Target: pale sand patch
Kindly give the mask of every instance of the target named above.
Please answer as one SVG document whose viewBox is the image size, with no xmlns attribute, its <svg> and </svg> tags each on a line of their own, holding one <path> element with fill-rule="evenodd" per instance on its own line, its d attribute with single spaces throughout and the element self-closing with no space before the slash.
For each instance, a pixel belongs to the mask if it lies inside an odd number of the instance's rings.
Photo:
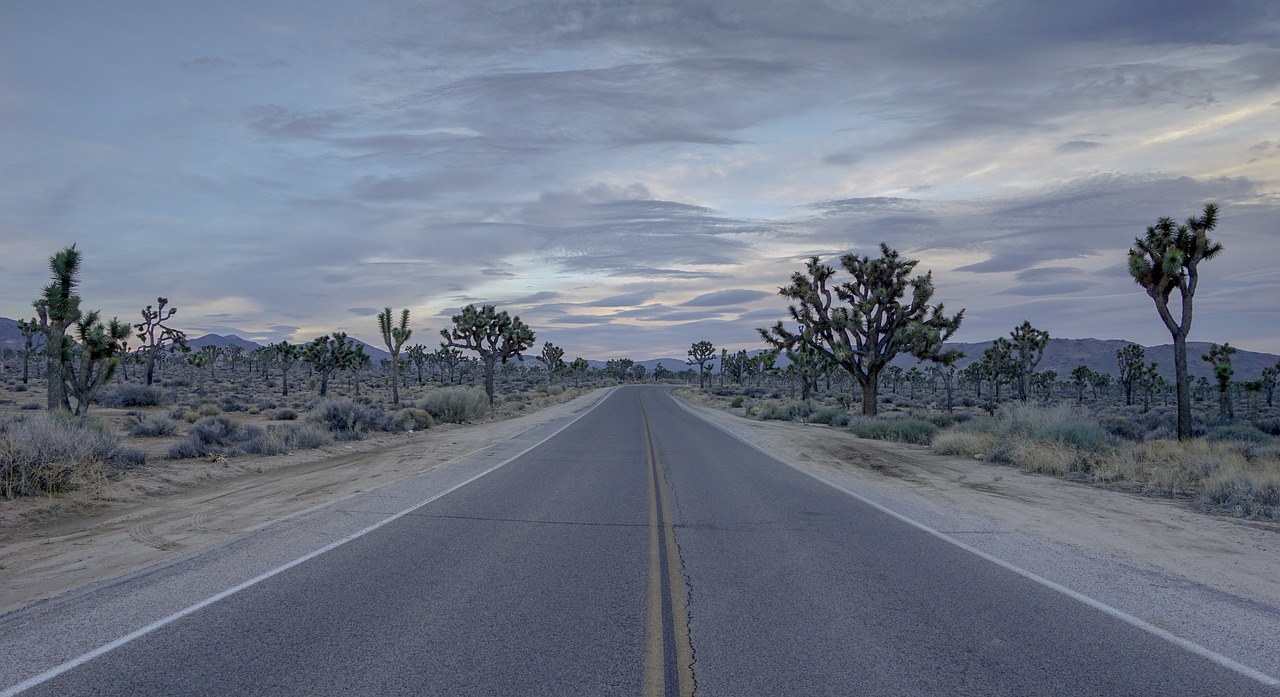
<svg viewBox="0 0 1280 697">
<path fill-rule="evenodd" d="M 338 443 L 319 449 L 268 457 L 242 457 L 216 461 L 200 460 L 159 461 L 116 481 L 103 483 L 94 494 L 75 493 L 56 499 L 0 499 L 0 615 L 85 585 L 114 578 L 211 547 L 298 513 L 436 469 L 468 454 L 512 438 L 537 425 L 578 410 L 602 396 L 600 390 L 518 417 L 471 425 L 444 425 L 411 434 L 384 434 L 364 441 Z"/>
<path fill-rule="evenodd" d="M 1143 569 L 1178 577 L 1280 609 L 1280 528 L 1279 524 L 1212 516 L 1181 502 L 1103 489 L 1041 475 L 1023 473 L 1011 467 L 933 454 L 925 447 L 859 439 L 847 430 L 818 425 L 749 420 L 712 407 L 698 406 L 699 411 L 714 422 L 782 459 L 856 491 L 863 484 L 890 485 L 920 495 L 941 509 L 987 520 L 995 527 L 1020 533 Z M 681 391 L 687 402 L 699 401 L 694 391 Z"/>
</svg>

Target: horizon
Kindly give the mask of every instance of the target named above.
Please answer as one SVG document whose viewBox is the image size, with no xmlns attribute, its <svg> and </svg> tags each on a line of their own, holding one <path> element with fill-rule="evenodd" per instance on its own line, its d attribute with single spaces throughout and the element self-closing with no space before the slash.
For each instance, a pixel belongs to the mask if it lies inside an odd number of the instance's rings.
<svg viewBox="0 0 1280 697">
<path fill-rule="evenodd" d="M 166 296 L 181 328 L 268 343 L 344 331 L 375 347 L 377 310 L 410 308 L 414 335 L 433 338 L 465 304 L 495 304 L 573 356 L 682 355 L 695 340 L 734 350 L 759 348 L 755 329 L 786 318 L 787 301 L 776 294 L 809 255 L 872 254 L 882 240 L 933 274 L 937 302 L 966 313 L 955 341 L 973 344 L 1006 334 L 1025 319 L 1056 336 L 1113 336 L 1149 347 L 1171 341 L 1149 297 L 1127 275 L 1126 249 L 1162 215 L 1185 221 L 1210 201 L 1220 203 L 1222 255 L 1203 264 L 1190 339 L 1280 355 L 1280 308 L 1265 300 L 1280 291 L 1276 226 L 1280 214 L 1280 7 L 1269 0 L 1238 0 L 1222 7 L 1127 0 L 1060 4 L 937 0 L 892 4 L 741 0 L 650 6 L 582 4 L 320 2 L 87 5 L 70 12 L 48 3 L 19 0 L 0 9 L 0 111 L 6 123 L 0 157 L 0 317 L 26 318 L 48 276 L 47 257 L 75 242 L 83 253 L 82 306 L 135 323 L 142 307 Z"/>
</svg>

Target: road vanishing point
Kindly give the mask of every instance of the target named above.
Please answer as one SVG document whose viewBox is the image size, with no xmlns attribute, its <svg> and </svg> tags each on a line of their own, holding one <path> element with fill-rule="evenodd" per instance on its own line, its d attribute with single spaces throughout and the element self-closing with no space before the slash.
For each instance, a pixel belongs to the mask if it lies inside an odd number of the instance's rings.
<svg viewBox="0 0 1280 697">
<path fill-rule="evenodd" d="M 1276 680 L 1027 573 L 786 464 L 713 425 L 661 387 L 620 387 L 568 417 L 443 469 L 332 504 L 181 559 L 0 619 L 0 695 L 727 695 L 1275 695 Z"/>
</svg>

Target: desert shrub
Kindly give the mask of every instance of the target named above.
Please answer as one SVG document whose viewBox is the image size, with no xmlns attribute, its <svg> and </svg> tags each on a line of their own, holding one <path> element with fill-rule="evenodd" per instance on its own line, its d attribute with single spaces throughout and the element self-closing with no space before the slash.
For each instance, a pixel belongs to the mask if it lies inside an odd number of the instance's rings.
<svg viewBox="0 0 1280 697">
<path fill-rule="evenodd" d="M 565 390 L 563 386 L 556 384 L 551 384 L 546 389 L 546 394 L 549 396 L 558 396 L 563 394 Z"/>
<path fill-rule="evenodd" d="M 392 431 L 419 431 L 429 429 L 433 424 L 432 416 L 426 410 L 410 407 L 401 410 L 395 414 L 391 421 Z"/>
<path fill-rule="evenodd" d="M 13 381 L 10 381 L 12 391 L 20 393 L 28 391 L 28 386 L 24 384 L 18 383 L 14 384 Z"/>
<path fill-rule="evenodd" d="M 23 410 L 34 411 L 42 409 L 42 405 L 36 402 L 29 402 L 23 403 L 19 408 Z"/>
<path fill-rule="evenodd" d="M 349 398 L 325 399 L 317 404 L 307 416 L 308 420 L 326 427 L 338 440 L 360 440 L 366 432 L 382 429 L 388 418 L 381 409 L 357 402 Z"/>
<path fill-rule="evenodd" d="M 304 449 L 318 448 L 333 442 L 333 437 L 328 431 L 314 424 L 308 423 L 290 425 L 289 429 L 294 447 Z"/>
<path fill-rule="evenodd" d="M 1262 443 L 1270 441 L 1271 437 L 1253 426 L 1245 424 L 1228 424 L 1214 427 L 1205 434 L 1204 438 L 1210 442 L 1227 441 L 1235 441 L 1249 443 Z"/>
<path fill-rule="evenodd" d="M 236 447 L 230 454 L 241 454 L 272 455 L 285 453 L 291 450 L 295 440 L 290 428 L 271 427 L 266 429 L 255 425 L 250 425 L 245 427 L 242 435 Z"/>
<path fill-rule="evenodd" d="M 833 407 L 820 407 L 811 414 L 809 418 L 810 422 L 840 427 L 848 426 L 851 422 L 851 417 L 849 413 L 842 409 Z"/>
<path fill-rule="evenodd" d="M 1209 509 L 1241 517 L 1280 520 L 1280 470 L 1260 471 L 1235 466 L 1222 468 L 1207 477 L 1199 501 Z"/>
<path fill-rule="evenodd" d="M 860 438 L 883 440 L 905 443 L 924 445 L 929 445 L 939 429 L 933 423 L 920 419 L 868 419 L 859 423 L 853 427 L 853 432 Z"/>
<path fill-rule="evenodd" d="M 963 433 L 980 434 L 993 434 L 999 431 L 999 422 L 996 418 L 985 415 L 978 415 L 963 421 L 958 422 L 954 429 L 959 432 Z"/>
<path fill-rule="evenodd" d="M 1034 434 L 1036 440 L 1057 442 L 1071 446 L 1082 451 L 1091 452 L 1111 447 L 1114 443 L 1111 435 L 1097 423 L 1083 420 L 1068 420 L 1048 424 L 1041 427 Z"/>
<path fill-rule="evenodd" d="M 416 405 L 430 414 L 435 421 L 450 423 L 466 423 L 484 417 L 488 412 L 488 399 L 483 389 L 454 386 L 432 390 Z"/>
<path fill-rule="evenodd" d="M 745 397 L 741 395 L 738 395 L 733 398 L 730 404 L 731 408 L 740 408 L 744 405 Z"/>
<path fill-rule="evenodd" d="M 282 408 L 275 411 L 269 415 L 271 419 L 290 421 L 298 419 L 298 414 L 295 410 L 288 408 Z"/>
<path fill-rule="evenodd" d="M 94 403 L 106 407 L 123 408 L 160 406 L 164 401 L 164 393 L 160 388 L 152 386 L 123 384 L 103 387 L 94 399 Z"/>
<path fill-rule="evenodd" d="M 219 446 L 227 445 L 236 441 L 240 427 L 236 422 L 227 417 L 220 416 L 207 416 L 196 421 L 188 431 L 188 438 L 203 444 Z"/>
<path fill-rule="evenodd" d="M 969 432 L 953 429 L 936 434 L 931 443 L 932 450 L 940 454 L 972 458 L 986 455 L 991 438 L 987 435 L 976 432 Z"/>
<path fill-rule="evenodd" d="M 199 405 L 195 411 L 200 417 L 213 417 L 221 414 L 222 410 L 218 405 L 211 402 L 206 402 Z"/>
<path fill-rule="evenodd" d="M 807 402 L 799 401 L 765 400 L 761 402 L 752 408 L 752 412 L 759 420 L 772 420 L 791 421 L 810 416 L 810 407 Z"/>
<path fill-rule="evenodd" d="M 121 447 L 117 438 L 109 430 L 91 422 L 57 414 L 0 416 L 0 492 L 7 497 L 58 493 L 80 487 L 105 475 L 107 469 L 125 469 L 145 462 L 145 455 L 139 451 Z"/>
<path fill-rule="evenodd" d="M 129 435 L 136 437 L 155 437 L 171 435 L 177 431 L 177 422 L 169 416 L 161 414 L 152 414 L 130 426 Z"/>
</svg>

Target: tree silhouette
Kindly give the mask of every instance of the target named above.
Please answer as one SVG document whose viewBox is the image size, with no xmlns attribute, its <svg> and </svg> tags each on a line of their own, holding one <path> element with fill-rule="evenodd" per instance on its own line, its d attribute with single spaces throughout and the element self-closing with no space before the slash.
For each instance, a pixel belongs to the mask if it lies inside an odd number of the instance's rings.
<svg viewBox="0 0 1280 697">
<path fill-rule="evenodd" d="M 149 386 L 153 384 L 155 362 L 157 355 L 169 345 L 183 351 L 189 350 L 184 332 L 169 327 L 165 323 L 176 314 L 176 308 L 169 307 L 166 312 L 167 298 L 158 297 L 155 309 L 149 304 L 141 312 L 144 321 L 133 325 L 142 343 L 141 348 L 145 355 L 146 365 L 146 384 Z"/>
<path fill-rule="evenodd" d="M 1119 375 L 1118 379 L 1124 388 L 1126 405 L 1133 405 L 1133 389 L 1140 372 L 1145 364 L 1145 351 L 1142 346 L 1130 343 L 1116 352 Z"/>
<path fill-rule="evenodd" d="M 24 347 L 22 351 L 23 364 L 22 383 L 27 385 L 29 376 L 29 366 L 30 358 L 33 353 L 33 340 L 35 335 L 41 331 L 41 327 L 37 318 L 32 318 L 29 320 L 18 320 L 17 325 L 20 332 L 24 338 Z"/>
<path fill-rule="evenodd" d="M 493 305 L 485 305 L 478 309 L 473 305 L 467 305 L 460 314 L 452 316 L 453 328 L 440 331 L 446 346 L 476 352 L 484 364 L 486 393 L 492 408 L 495 400 L 494 372 L 498 361 L 505 366 L 510 358 L 521 356 L 523 352 L 533 345 L 535 333 L 517 317 L 512 317 L 505 311 L 498 312 Z"/>
<path fill-rule="evenodd" d="M 687 354 L 689 358 L 686 363 L 688 366 L 697 365 L 699 369 L 699 387 L 704 389 L 706 380 L 706 364 L 715 357 L 715 348 L 711 342 L 707 341 L 699 341 L 693 343 Z"/>
<path fill-rule="evenodd" d="M 65 332 L 81 317 L 80 304 L 81 298 L 75 291 L 78 281 L 81 257 L 74 244 L 50 256 L 49 265 L 53 280 L 43 288 L 41 297 L 33 302 L 45 337 L 47 392 L 47 407 L 50 412 L 57 410 L 71 411 L 66 380 L 65 364 L 69 361 L 72 342 Z"/>
<path fill-rule="evenodd" d="M 95 394 L 112 376 L 121 363 L 120 357 L 124 350 L 123 341 L 130 336 L 130 327 L 113 317 L 107 325 L 101 321 L 99 311 L 94 310 L 82 315 L 75 324 L 78 358 L 66 366 L 67 386 L 70 394 L 76 397 L 77 402 L 74 413 L 78 417 L 87 412 Z"/>
<path fill-rule="evenodd" d="M 1011 339 L 1014 361 L 1013 365 L 1017 381 L 1019 401 L 1027 402 L 1027 393 L 1028 379 L 1042 358 L 1050 337 L 1048 332 L 1034 328 L 1029 321 L 1025 321 L 1011 332 Z"/>
<path fill-rule="evenodd" d="M 1219 416 L 1223 418 L 1234 418 L 1234 410 L 1230 396 L 1230 390 L 1231 380 L 1234 374 L 1231 357 L 1238 350 L 1227 343 L 1220 345 L 1214 343 L 1211 347 L 1209 353 L 1202 355 L 1202 360 L 1211 364 L 1218 385 L 1219 395 Z"/>
<path fill-rule="evenodd" d="M 402 310 L 398 324 L 392 325 L 392 311 L 390 307 L 386 307 L 378 316 L 380 332 L 387 347 L 392 356 L 391 365 L 393 396 L 393 404 L 399 405 L 398 383 L 399 379 L 399 354 L 403 346 L 411 336 L 412 331 L 409 327 L 410 311 L 406 309 Z"/>
<path fill-rule="evenodd" d="M 327 395 L 329 378 L 337 370 L 349 368 L 356 352 L 354 339 L 349 339 L 345 332 L 336 331 L 327 336 L 319 336 L 301 349 L 301 360 L 311 363 L 316 372 L 320 373 L 321 381 L 319 395 L 322 397 Z"/>
<path fill-rule="evenodd" d="M 1170 217 L 1160 218 L 1154 226 L 1148 227 L 1145 236 L 1136 239 L 1128 254 L 1129 273 L 1152 299 L 1163 322 L 1171 334 L 1174 344 L 1174 361 L 1178 408 L 1178 438 L 1185 441 L 1191 437 L 1191 396 L 1186 351 L 1187 337 L 1191 328 L 1194 296 L 1198 285 L 1198 266 L 1200 262 L 1217 256 L 1223 249 L 1221 244 L 1209 240 L 1207 233 L 1217 228 L 1218 206 L 1213 202 L 1205 204 L 1202 216 L 1189 218 L 1184 225 L 1176 225 Z M 1180 319 L 1174 317 L 1169 305 L 1173 290 L 1178 290 L 1180 301 Z"/>
<path fill-rule="evenodd" d="M 804 271 L 793 273 L 791 285 L 780 289 L 779 294 L 798 302 L 788 308 L 792 317 L 803 329 L 793 334 L 780 321 L 771 328 L 758 330 L 764 340 L 776 348 L 785 348 L 804 341 L 852 375 L 862 389 L 862 415 L 874 416 L 878 409 L 878 385 L 880 372 L 899 352 L 908 352 L 922 360 L 936 360 L 941 357 L 943 344 L 960 327 L 964 310 L 952 317 L 945 316 L 943 305 L 930 306 L 934 288 L 930 271 L 922 276 L 910 276 L 919 261 L 902 258 L 897 251 L 881 243 L 879 258 L 845 253 L 839 261 L 852 280 L 833 285 L 836 270 L 812 257 Z M 836 306 L 837 299 L 848 306 Z"/>
</svg>

